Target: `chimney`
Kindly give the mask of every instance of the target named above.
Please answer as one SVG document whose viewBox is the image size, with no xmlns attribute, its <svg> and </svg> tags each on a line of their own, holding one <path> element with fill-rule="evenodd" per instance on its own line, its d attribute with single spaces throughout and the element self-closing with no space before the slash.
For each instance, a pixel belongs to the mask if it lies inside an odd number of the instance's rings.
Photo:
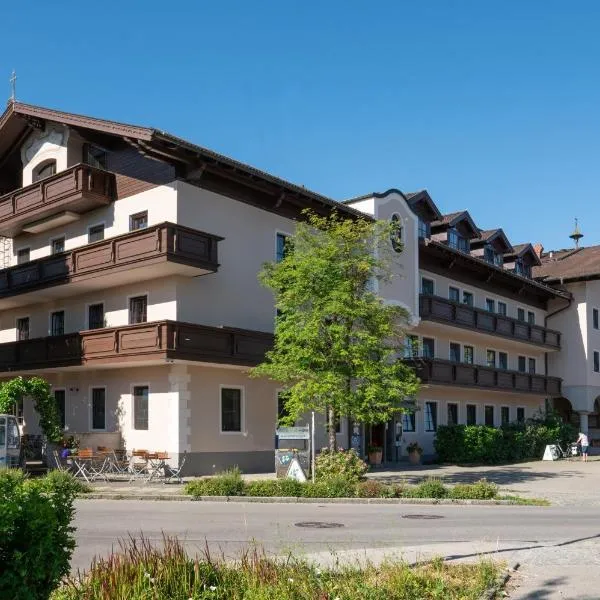
<svg viewBox="0 0 600 600">
<path fill-rule="evenodd" d="M 533 245 L 533 248 L 538 258 L 541 258 L 541 256 L 543 252 L 544 249 L 542 244 L 541 243 L 537 243 Z"/>
</svg>

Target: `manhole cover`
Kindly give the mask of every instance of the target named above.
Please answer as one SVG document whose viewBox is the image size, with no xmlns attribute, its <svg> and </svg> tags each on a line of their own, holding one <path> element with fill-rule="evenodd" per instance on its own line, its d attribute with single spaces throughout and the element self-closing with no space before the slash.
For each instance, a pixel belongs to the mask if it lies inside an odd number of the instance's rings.
<svg viewBox="0 0 600 600">
<path fill-rule="evenodd" d="M 294 525 L 298 527 L 309 528 L 321 528 L 325 529 L 330 528 L 340 528 L 344 526 L 344 525 L 340 523 L 331 522 L 310 521 L 306 522 L 299 522 Z"/>
<path fill-rule="evenodd" d="M 407 519 L 417 519 L 428 520 L 441 519 L 444 517 L 440 515 L 424 514 L 405 514 L 407 515 L 402 515 L 402 518 Z"/>
</svg>

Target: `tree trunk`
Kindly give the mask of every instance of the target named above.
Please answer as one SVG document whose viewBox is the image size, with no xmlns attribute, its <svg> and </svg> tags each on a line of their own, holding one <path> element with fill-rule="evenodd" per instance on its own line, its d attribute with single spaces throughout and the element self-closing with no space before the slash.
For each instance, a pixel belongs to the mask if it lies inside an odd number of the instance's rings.
<svg viewBox="0 0 600 600">
<path fill-rule="evenodd" d="M 335 452 L 337 449 L 336 424 L 336 412 L 334 407 L 331 404 L 328 408 L 328 444 L 330 452 Z"/>
</svg>

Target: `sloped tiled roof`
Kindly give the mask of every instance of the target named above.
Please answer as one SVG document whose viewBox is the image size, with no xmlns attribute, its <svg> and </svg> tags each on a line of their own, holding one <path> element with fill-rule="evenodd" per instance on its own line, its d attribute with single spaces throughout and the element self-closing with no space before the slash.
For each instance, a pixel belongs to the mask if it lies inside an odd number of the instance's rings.
<svg viewBox="0 0 600 600">
<path fill-rule="evenodd" d="M 441 219 L 436 220 L 431 223 L 432 227 L 449 224 L 453 222 L 456 218 L 466 213 L 467 213 L 466 209 L 459 211 L 442 215 Z"/>
<path fill-rule="evenodd" d="M 557 281 L 561 279 L 567 281 L 581 279 L 591 279 L 600 278 L 600 246 L 591 246 L 577 249 L 564 249 L 554 252 L 546 252 L 542 257 L 542 265 L 535 268 L 533 273 L 535 277 L 547 281 Z"/>
</svg>

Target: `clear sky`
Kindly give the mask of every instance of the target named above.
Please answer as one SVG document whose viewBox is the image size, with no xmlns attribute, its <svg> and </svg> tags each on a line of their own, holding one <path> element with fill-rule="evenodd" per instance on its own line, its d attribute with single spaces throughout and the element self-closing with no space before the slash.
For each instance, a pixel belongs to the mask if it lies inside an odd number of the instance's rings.
<svg viewBox="0 0 600 600">
<path fill-rule="evenodd" d="M 21 101 L 163 129 L 336 199 L 397 187 L 407 192 L 426 187 L 443 213 L 467 208 L 480 228 L 503 227 L 513 243 L 542 241 L 547 249 L 569 246 L 574 217 L 579 217 L 585 245 L 600 243 L 600 195 L 598 170 L 600 154 L 600 2 L 592 0 L 371 0 L 281 0 L 277 1 L 127 0 L 90 3 L 59 0 L 52 2 L 7 2 L 2 8 L 0 79 L 6 77 L 6 98 L 11 69 L 18 70 L 17 97 Z"/>
</svg>

